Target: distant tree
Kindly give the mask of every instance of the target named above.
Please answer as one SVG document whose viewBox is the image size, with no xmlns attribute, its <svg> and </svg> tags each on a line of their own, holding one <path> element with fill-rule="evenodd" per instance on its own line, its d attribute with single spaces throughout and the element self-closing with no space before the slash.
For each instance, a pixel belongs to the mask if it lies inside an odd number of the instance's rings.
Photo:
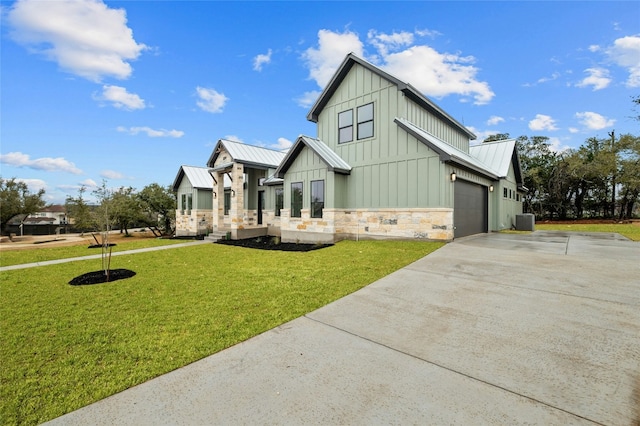
<svg viewBox="0 0 640 426">
<path fill-rule="evenodd" d="M 6 234 L 6 228 L 10 220 L 18 215 L 28 215 L 36 212 L 43 208 L 46 204 L 43 198 L 45 192 L 43 188 L 36 193 L 31 193 L 26 184 L 13 178 L 6 180 L 0 177 L 0 230 Z"/>
<path fill-rule="evenodd" d="M 132 187 L 121 187 L 112 193 L 110 198 L 109 215 L 113 223 L 117 224 L 121 232 L 124 232 L 127 236 L 129 235 L 128 230 L 133 224 L 140 222 L 143 218 L 143 212 L 141 204 Z"/>
<path fill-rule="evenodd" d="M 638 203 L 640 195 L 640 137 L 627 134 L 621 136 L 618 141 L 619 157 L 619 169 L 617 182 L 620 186 L 619 198 L 620 208 L 619 219 L 631 219 L 633 214 L 634 206 Z"/>
<path fill-rule="evenodd" d="M 84 198 L 84 194 L 87 188 L 83 186 L 78 190 L 78 197 L 67 196 L 65 203 L 65 209 L 68 217 L 73 220 L 73 227 L 83 233 L 96 228 L 96 221 L 90 207 L 86 202 Z"/>
<path fill-rule="evenodd" d="M 508 133 L 499 133 L 491 135 L 490 135 L 486 138 L 483 141 L 483 143 L 510 139 L 510 134 Z"/>
<path fill-rule="evenodd" d="M 636 108 L 640 108 L 640 95 L 636 95 L 638 96 L 632 97 L 632 101 L 634 105 L 634 109 Z M 638 121 L 640 121 L 640 111 L 636 110 L 636 115 L 632 118 Z"/>
<path fill-rule="evenodd" d="M 538 217 L 543 217 L 546 213 L 550 211 L 550 204 L 549 187 L 554 168 L 558 160 L 556 153 L 551 150 L 548 137 L 542 136 L 534 136 L 532 137 L 522 136 L 517 139 L 516 144 L 520 159 L 523 175 L 524 185 L 527 189 L 524 199 L 524 211 L 535 214 Z"/>
<path fill-rule="evenodd" d="M 172 223 L 175 219 L 176 198 L 170 187 L 163 187 L 156 183 L 152 183 L 141 190 L 137 195 L 141 202 L 142 208 L 148 219 L 149 224 L 156 222 L 161 221 L 162 225 L 160 227 L 164 233 L 168 234 L 172 232 Z"/>
</svg>

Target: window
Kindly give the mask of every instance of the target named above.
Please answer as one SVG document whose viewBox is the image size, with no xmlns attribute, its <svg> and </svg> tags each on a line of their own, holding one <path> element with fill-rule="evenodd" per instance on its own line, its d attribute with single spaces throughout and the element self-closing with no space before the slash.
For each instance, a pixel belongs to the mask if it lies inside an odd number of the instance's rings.
<svg viewBox="0 0 640 426">
<path fill-rule="evenodd" d="M 301 182 L 291 183 L 291 217 L 301 217 L 301 212 L 303 200 L 303 183 Z"/>
<path fill-rule="evenodd" d="M 322 211 L 324 207 L 324 180 L 319 180 L 315 181 L 311 181 L 311 218 L 322 218 Z"/>
<path fill-rule="evenodd" d="M 228 215 L 229 213 L 230 206 L 231 202 L 231 194 L 230 190 L 226 190 L 224 194 L 224 215 Z"/>
<path fill-rule="evenodd" d="M 373 103 L 368 104 L 357 108 L 357 133 L 358 131 L 357 137 L 359 140 L 362 139 L 369 138 L 374 136 L 374 113 Z"/>
<path fill-rule="evenodd" d="M 192 209 L 192 194 L 188 194 L 187 197 L 187 210 L 188 210 L 190 214 L 190 212 Z"/>
<path fill-rule="evenodd" d="M 339 113 L 338 116 L 339 138 L 338 142 L 341 143 L 349 142 L 353 140 L 353 110 L 350 110 Z"/>
<path fill-rule="evenodd" d="M 283 188 L 276 188 L 275 193 L 275 216 L 280 216 L 281 214 L 281 210 L 284 206 L 284 192 Z"/>
<path fill-rule="evenodd" d="M 181 197 L 181 214 L 184 214 L 184 210 L 186 209 L 186 203 L 187 205 L 186 198 L 186 194 L 182 194 Z"/>
<path fill-rule="evenodd" d="M 506 198 L 507 198 L 508 194 L 508 190 L 509 189 L 505 188 L 503 190 L 503 197 Z"/>
<path fill-rule="evenodd" d="M 510 188 L 509 190 L 509 197 L 507 197 L 511 199 L 513 198 L 512 194 L 512 190 Z"/>
</svg>

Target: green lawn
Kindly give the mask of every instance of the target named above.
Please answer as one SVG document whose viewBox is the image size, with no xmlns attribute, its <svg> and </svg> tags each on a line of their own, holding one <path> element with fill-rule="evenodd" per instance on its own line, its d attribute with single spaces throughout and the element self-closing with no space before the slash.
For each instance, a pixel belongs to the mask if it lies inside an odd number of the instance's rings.
<svg viewBox="0 0 640 426">
<path fill-rule="evenodd" d="M 105 284 L 76 287 L 66 284 L 74 277 L 100 268 L 100 260 L 83 261 L 21 270 L 3 272 L 0 277 L 0 357 L 2 364 L 0 375 L 0 418 L 3 424 L 36 424 L 56 417 L 207 356 L 304 314 L 363 287 L 441 247 L 441 243 L 417 242 L 344 241 L 331 247 L 306 253 L 264 251 L 212 244 L 114 257 L 111 267 L 131 269 L 137 273 L 136 277 Z"/>
<path fill-rule="evenodd" d="M 609 224 L 564 224 L 542 223 L 535 223 L 535 230 L 552 230 L 563 231 L 586 232 L 599 232 L 618 233 L 634 241 L 640 241 L 640 224 L 617 224 L 613 223 Z"/>
<path fill-rule="evenodd" d="M 88 244 L 64 247 L 49 248 L 43 247 L 38 247 L 37 249 L 21 250 L 4 250 L 0 251 L 0 267 L 26 263 L 32 263 L 56 259 L 69 258 L 91 255 L 101 254 L 101 248 L 95 248 L 89 249 L 88 246 L 94 242 Z M 112 252 L 116 252 L 120 251 L 180 243 L 184 243 L 184 240 L 172 239 L 142 238 L 132 237 L 116 241 L 116 245 L 112 247 Z"/>
</svg>

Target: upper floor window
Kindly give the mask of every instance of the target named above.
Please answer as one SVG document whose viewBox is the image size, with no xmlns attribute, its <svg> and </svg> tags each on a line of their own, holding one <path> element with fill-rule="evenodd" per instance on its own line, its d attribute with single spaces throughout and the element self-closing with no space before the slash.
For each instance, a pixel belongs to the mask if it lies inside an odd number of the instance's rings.
<svg viewBox="0 0 640 426">
<path fill-rule="evenodd" d="M 322 218 L 322 211 L 324 207 L 324 180 L 319 180 L 315 181 L 311 181 L 311 218 Z"/>
<path fill-rule="evenodd" d="M 348 110 L 342 112 L 338 114 L 338 123 L 339 137 L 338 142 L 341 143 L 349 142 L 353 140 L 353 110 Z"/>
<path fill-rule="evenodd" d="M 374 136 L 374 107 L 372 102 L 368 104 L 364 105 L 357 108 L 357 138 L 362 139 L 369 138 Z"/>
</svg>

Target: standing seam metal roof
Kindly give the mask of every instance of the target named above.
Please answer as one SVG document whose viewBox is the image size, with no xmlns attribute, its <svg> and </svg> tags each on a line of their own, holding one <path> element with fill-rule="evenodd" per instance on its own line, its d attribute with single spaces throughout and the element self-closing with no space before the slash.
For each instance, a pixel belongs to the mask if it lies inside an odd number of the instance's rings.
<svg viewBox="0 0 640 426">
<path fill-rule="evenodd" d="M 212 168 L 218 155 L 220 146 L 223 146 L 232 158 L 234 162 L 271 168 L 277 168 L 286 155 L 284 152 L 256 146 L 249 145 L 238 142 L 221 139 L 216 146 L 207 164 Z"/>
<path fill-rule="evenodd" d="M 350 174 L 352 167 L 322 141 L 318 139 L 302 135 L 298 137 L 298 138 L 291 149 L 275 172 L 275 176 L 282 178 L 284 174 L 304 146 L 308 147 L 322 159 L 328 167 L 330 171 L 332 171 L 344 174 Z"/>
<path fill-rule="evenodd" d="M 478 145 L 470 146 L 469 153 L 494 171 L 495 169 L 500 177 L 506 177 L 512 160 L 515 147 L 515 139 L 506 140 L 484 143 Z"/>
</svg>

